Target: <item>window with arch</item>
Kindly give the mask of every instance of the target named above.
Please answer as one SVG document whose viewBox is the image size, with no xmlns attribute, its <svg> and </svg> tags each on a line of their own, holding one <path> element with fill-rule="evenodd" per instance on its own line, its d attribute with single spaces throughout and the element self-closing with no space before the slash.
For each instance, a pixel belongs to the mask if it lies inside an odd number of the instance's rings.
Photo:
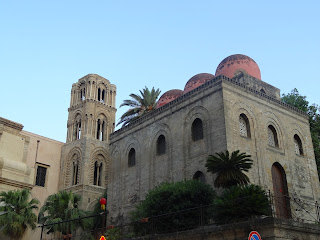
<svg viewBox="0 0 320 240">
<path fill-rule="evenodd" d="M 74 136 L 72 140 L 77 140 L 81 138 L 81 115 L 79 114 L 77 114 L 75 118 L 74 126 L 73 131 L 73 136 Z"/>
<path fill-rule="evenodd" d="M 99 119 L 97 121 L 96 139 L 97 139 L 101 141 L 104 141 L 105 139 L 105 132 L 106 124 L 105 120 Z"/>
<path fill-rule="evenodd" d="M 244 114 L 240 114 L 239 119 L 240 136 L 244 137 L 251 138 L 250 126 L 249 121 L 246 115 Z"/>
<path fill-rule="evenodd" d="M 271 125 L 269 125 L 268 128 L 268 145 L 270 145 L 270 146 L 279 148 L 279 145 L 277 133 L 275 128 Z"/>
<path fill-rule="evenodd" d="M 264 89 L 260 89 L 260 92 L 264 94 L 266 94 L 265 90 Z"/>
<path fill-rule="evenodd" d="M 128 166 L 130 167 L 135 166 L 136 160 L 136 152 L 134 148 L 131 148 L 128 155 Z"/>
<path fill-rule="evenodd" d="M 191 129 L 192 133 L 192 139 L 193 141 L 197 141 L 203 139 L 203 124 L 201 119 L 197 118 L 193 121 Z"/>
<path fill-rule="evenodd" d="M 197 180 L 203 183 L 207 182 L 206 181 L 205 178 L 205 175 L 200 171 L 198 171 L 194 174 L 193 179 L 196 180 Z"/>
<path fill-rule="evenodd" d="M 101 179 L 102 181 L 103 167 L 103 163 L 101 162 L 95 161 L 94 168 L 94 175 L 93 184 L 98 186 L 102 186 L 102 182 Z"/>
<path fill-rule="evenodd" d="M 165 135 L 160 135 L 157 140 L 157 148 L 156 146 L 157 151 L 157 155 L 162 155 L 166 153 L 166 140 L 164 136 Z"/>
<path fill-rule="evenodd" d="M 302 143 L 300 137 L 296 134 L 294 135 L 294 139 L 295 153 L 298 155 L 303 155 L 303 150 Z"/>
<path fill-rule="evenodd" d="M 79 176 L 79 162 L 78 160 L 74 160 L 73 162 L 73 166 L 71 167 L 73 167 L 72 172 L 73 173 L 72 176 L 72 185 L 76 185 L 78 184 Z"/>
</svg>

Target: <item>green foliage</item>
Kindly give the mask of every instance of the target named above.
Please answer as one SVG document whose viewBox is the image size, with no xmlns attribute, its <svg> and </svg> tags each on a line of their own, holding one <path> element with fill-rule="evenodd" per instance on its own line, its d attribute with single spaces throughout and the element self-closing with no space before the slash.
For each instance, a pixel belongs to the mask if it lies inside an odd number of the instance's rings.
<svg viewBox="0 0 320 240">
<path fill-rule="evenodd" d="M 34 198 L 29 201 L 30 195 L 30 191 L 26 189 L 13 191 L 3 192 L 0 193 L 0 213 L 1 211 L 0 220 L 0 227 L 4 229 L 2 229 L 3 233 L 15 239 L 20 239 L 23 235 L 27 228 L 30 227 L 33 229 L 36 227 L 37 217 L 33 210 L 38 208 L 39 201 Z"/>
<path fill-rule="evenodd" d="M 217 176 L 214 182 L 214 187 L 219 187 L 228 188 L 232 186 L 248 184 L 250 181 L 246 174 L 243 173 L 243 171 L 248 172 L 252 165 L 252 160 L 250 159 L 251 155 L 247 155 L 244 153 L 239 153 L 239 150 L 232 152 L 230 157 L 229 151 L 217 153 L 213 155 L 209 155 L 206 163 L 207 171 L 217 175 Z"/>
<path fill-rule="evenodd" d="M 118 121 L 117 125 L 124 124 L 121 126 L 125 126 L 127 125 L 131 122 L 145 114 L 155 109 L 156 107 L 157 99 L 161 92 L 159 89 L 155 90 L 153 86 L 151 92 L 146 86 L 142 91 L 140 90 L 141 95 L 131 94 L 130 93 L 131 100 L 124 100 L 124 101 L 120 106 L 120 107 L 125 106 L 129 106 L 130 108 L 127 112 L 122 115 L 119 122 Z"/>
<path fill-rule="evenodd" d="M 138 234 L 149 233 L 152 222 L 153 220 L 153 226 L 156 226 L 156 230 L 162 232 L 169 232 L 173 229 L 180 229 L 182 228 L 187 229 L 188 227 L 195 226 L 199 223 L 200 213 L 200 209 L 196 209 L 193 211 L 180 212 L 179 211 L 211 204 L 216 195 L 213 189 L 208 185 L 196 180 L 190 180 L 186 181 L 173 183 L 163 183 L 148 193 L 145 200 L 136 206 L 136 209 L 131 214 L 131 221 L 140 221 L 141 219 L 151 217 L 150 221 L 147 223 L 143 223 L 135 222 L 134 231 Z M 208 221 L 208 216 L 206 215 L 203 220 L 204 222 Z M 177 212 L 176 214 L 169 214 Z"/>
<path fill-rule="evenodd" d="M 120 229 L 116 228 L 111 229 L 107 230 L 106 234 L 105 232 L 106 240 L 116 240 L 121 239 L 121 234 Z"/>
<path fill-rule="evenodd" d="M 71 192 L 63 191 L 59 191 L 58 193 L 50 195 L 41 209 L 39 215 L 39 222 L 43 224 L 48 224 L 84 217 L 88 215 L 88 212 L 87 212 L 78 208 L 81 199 L 80 196 L 75 194 Z M 48 233 L 54 232 L 58 231 L 65 235 L 71 233 L 75 229 L 79 227 L 86 229 L 90 223 L 88 219 L 81 219 L 83 220 L 72 221 L 64 223 L 51 225 L 46 227 L 48 229 Z"/>
<path fill-rule="evenodd" d="M 246 221 L 251 217 L 265 215 L 270 215 L 270 207 L 268 198 L 266 193 L 260 186 L 254 185 L 246 185 L 244 186 L 234 186 L 228 189 L 225 189 L 221 196 L 218 197 L 214 200 L 212 210 L 214 219 L 217 224 L 225 224 L 242 221 Z"/>
<path fill-rule="evenodd" d="M 306 100 L 306 96 L 301 96 L 296 88 L 291 91 L 291 93 L 285 94 L 282 95 L 282 101 L 295 107 L 301 110 L 306 112 L 309 116 L 310 129 L 313 145 L 315 156 L 316 164 L 317 162 L 318 173 L 320 173 L 320 119 L 319 108 L 316 104 L 310 105 L 309 106 L 309 102 Z"/>
</svg>

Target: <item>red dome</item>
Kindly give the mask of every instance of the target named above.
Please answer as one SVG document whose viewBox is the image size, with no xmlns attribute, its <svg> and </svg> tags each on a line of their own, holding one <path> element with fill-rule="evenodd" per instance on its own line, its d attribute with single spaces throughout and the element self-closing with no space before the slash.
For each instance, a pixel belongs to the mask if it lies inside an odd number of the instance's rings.
<svg viewBox="0 0 320 240">
<path fill-rule="evenodd" d="M 214 75 L 207 73 L 201 73 L 199 74 L 198 74 L 189 79 L 189 80 L 186 84 L 184 89 L 184 93 L 186 93 L 196 88 L 210 80 L 214 78 Z"/>
<path fill-rule="evenodd" d="M 158 108 L 166 104 L 183 95 L 183 91 L 178 89 L 172 89 L 174 90 L 170 90 L 164 93 L 159 99 L 157 103 L 157 108 Z"/>
<path fill-rule="evenodd" d="M 218 66 L 216 70 L 216 76 L 223 75 L 228 76 L 226 77 L 232 78 L 240 71 L 244 72 L 258 79 L 261 79 L 261 75 L 260 70 L 257 64 L 254 60 L 247 56 L 239 54 L 235 54 L 228 57 L 223 60 Z"/>
</svg>

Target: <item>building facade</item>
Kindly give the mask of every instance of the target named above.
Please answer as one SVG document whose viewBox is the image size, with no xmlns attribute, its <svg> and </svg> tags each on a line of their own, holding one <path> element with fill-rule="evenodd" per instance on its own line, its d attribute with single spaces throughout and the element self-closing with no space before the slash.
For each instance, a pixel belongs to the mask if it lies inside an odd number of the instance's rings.
<svg viewBox="0 0 320 240">
<path fill-rule="evenodd" d="M 270 190 L 277 200 L 276 206 L 276 214 L 280 217 L 290 217 L 291 211 L 280 206 L 287 205 L 287 197 L 297 197 L 314 202 L 318 200 L 320 191 L 317 171 L 309 127 L 308 116 L 303 112 L 280 101 L 280 90 L 261 80 L 259 66 L 250 58 L 243 55 L 233 55 L 220 62 L 215 75 L 205 73 L 194 76 L 187 83 L 183 91 L 177 89 L 168 91 L 161 96 L 158 103 L 158 109 L 144 116 L 110 135 L 110 143 L 111 163 L 108 190 L 110 218 L 111 222 L 117 223 L 121 220 L 126 220 L 129 212 L 133 209 L 136 204 L 144 199 L 148 191 L 161 183 L 166 181 L 173 182 L 188 179 L 197 179 L 213 185 L 215 175 L 206 172 L 205 163 L 208 155 L 227 150 L 232 151 L 239 150 L 251 155 L 253 165 L 248 174 L 252 183 L 262 186 L 266 190 Z"/>
</svg>

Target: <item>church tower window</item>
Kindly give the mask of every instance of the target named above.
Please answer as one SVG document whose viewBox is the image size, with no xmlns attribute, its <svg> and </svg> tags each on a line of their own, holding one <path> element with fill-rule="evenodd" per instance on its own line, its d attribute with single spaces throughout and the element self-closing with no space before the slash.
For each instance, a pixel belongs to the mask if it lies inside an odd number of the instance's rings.
<svg viewBox="0 0 320 240">
<path fill-rule="evenodd" d="M 73 170 L 72 185 L 77 185 L 78 183 L 79 166 L 79 162 L 78 161 L 74 161 L 73 164 Z"/>
<path fill-rule="evenodd" d="M 128 166 L 130 167 L 135 166 L 136 160 L 136 153 L 134 148 L 131 148 L 128 155 Z"/>
<path fill-rule="evenodd" d="M 295 133 L 294 137 L 295 153 L 298 155 L 303 155 L 303 150 L 302 143 L 300 137 L 296 134 Z"/>
<path fill-rule="evenodd" d="M 103 165 L 102 161 L 100 164 L 98 161 L 96 161 L 94 167 L 94 180 L 93 184 L 99 186 L 101 186 L 102 180 L 101 182 L 102 178 L 102 169 Z"/>
<path fill-rule="evenodd" d="M 193 141 L 197 141 L 203 139 L 203 127 L 202 120 L 198 118 L 197 118 L 193 121 L 192 126 L 192 139 Z"/>
<path fill-rule="evenodd" d="M 240 114 L 239 119 L 240 135 L 240 136 L 249 138 L 251 137 L 249 121 L 246 115 L 244 114 Z"/>
<path fill-rule="evenodd" d="M 277 133 L 275 129 L 272 125 L 269 125 L 268 128 L 268 144 L 273 147 L 277 147 L 278 148 L 279 146 Z"/>
<path fill-rule="evenodd" d="M 157 140 L 157 155 L 162 155 L 166 153 L 166 141 L 164 135 L 160 135 Z"/>
</svg>

